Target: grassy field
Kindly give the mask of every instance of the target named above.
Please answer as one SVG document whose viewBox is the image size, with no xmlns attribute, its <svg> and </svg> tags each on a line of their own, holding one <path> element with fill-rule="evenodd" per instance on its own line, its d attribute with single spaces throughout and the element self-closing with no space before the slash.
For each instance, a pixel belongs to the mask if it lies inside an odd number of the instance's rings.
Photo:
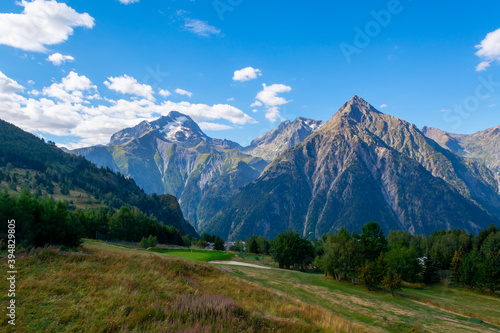
<svg viewBox="0 0 500 333">
<path fill-rule="evenodd" d="M 152 249 L 148 251 L 150 251 L 174 256 L 179 257 L 201 261 L 205 261 L 206 262 L 214 260 L 232 260 L 234 254 L 226 252 L 213 251 L 201 250 L 195 250 L 185 249 L 187 250 L 179 249 Z"/>
<path fill-rule="evenodd" d="M 17 318 L 15 330 L 7 324 L 7 316 L 0 316 L 0 331 L 37 332 L 254 332 L 499 332 L 500 298 L 480 295 L 463 290 L 434 286 L 418 290 L 406 289 L 396 298 L 380 292 L 369 292 L 364 287 L 336 281 L 318 274 L 276 269 L 267 270 L 247 267 L 209 264 L 202 261 L 222 258 L 208 258 L 206 252 L 221 256 L 225 253 L 209 251 L 171 250 L 154 252 L 86 240 L 81 254 L 63 253 L 55 249 L 42 249 L 18 259 Z M 267 266 L 271 264 L 266 256 L 235 256 L 231 259 Z M 487 322 L 481 324 L 469 322 L 468 317 L 480 318 Z M 5 305 L 8 299 L 4 292 L 0 296 L 0 304 Z M 0 289 L 7 290 L 7 281 L 0 278 Z"/>
<path fill-rule="evenodd" d="M 276 269 L 270 270 L 263 270 L 237 266 L 232 266 L 231 271 L 235 275 L 285 295 L 293 299 L 297 299 L 312 305 L 316 305 L 370 328 L 374 331 L 403 332 L 500 332 L 500 298 L 482 295 L 459 289 L 452 289 L 437 285 L 417 290 L 404 288 L 396 298 L 381 291 L 369 291 L 363 286 L 354 286 L 348 282 L 338 282 L 321 274 L 309 273 Z M 471 317 L 478 318 L 488 322 L 479 324 L 467 321 Z"/>
<path fill-rule="evenodd" d="M 352 332 L 364 332 L 363 328 L 320 307 L 287 298 L 268 289 L 227 273 L 210 264 L 174 257 L 168 255 L 96 242 L 86 241 L 81 254 L 62 253 L 55 249 L 40 249 L 29 255 L 17 259 L 17 319 L 15 328 L 9 325 L 5 315 L 0 316 L 0 331 L 9 332 Z M 0 290 L 8 290 L 7 279 L 0 279 Z M 0 293 L 0 304 L 6 305 L 8 300 L 5 293 Z"/>
</svg>

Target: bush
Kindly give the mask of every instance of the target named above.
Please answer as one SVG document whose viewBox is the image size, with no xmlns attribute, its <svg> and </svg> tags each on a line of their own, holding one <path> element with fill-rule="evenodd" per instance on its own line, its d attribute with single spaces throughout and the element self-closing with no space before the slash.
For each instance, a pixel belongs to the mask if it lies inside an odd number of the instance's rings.
<svg viewBox="0 0 500 333">
<path fill-rule="evenodd" d="M 301 237 L 298 233 L 289 230 L 279 234 L 279 235 L 274 238 L 270 251 L 272 258 L 278 263 L 280 268 L 289 268 L 293 266 L 298 266 L 300 269 L 304 269 L 308 264 L 312 263 L 314 254 L 314 248 L 311 242 L 306 238 Z"/>
<path fill-rule="evenodd" d="M 158 243 L 157 237 L 155 236 L 149 235 L 149 238 L 143 237 L 140 242 L 140 246 L 144 248 L 155 248 Z"/>
<path fill-rule="evenodd" d="M 214 250 L 217 251 L 224 251 L 225 249 L 224 242 L 221 237 L 215 236 L 214 246 Z"/>
</svg>

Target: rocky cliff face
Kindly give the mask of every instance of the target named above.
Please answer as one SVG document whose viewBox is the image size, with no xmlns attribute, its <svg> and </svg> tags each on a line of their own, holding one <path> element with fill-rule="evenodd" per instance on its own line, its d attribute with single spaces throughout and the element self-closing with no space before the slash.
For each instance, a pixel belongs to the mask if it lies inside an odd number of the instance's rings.
<svg viewBox="0 0 500 333">
<path fill-rule="evenodd" d="M 498 174 L 500 173 L 500 126 L 492 128 L 469 135 L 448 133 L 439 129 L 428 127 L 423 127 L 422 131 L 425 135 L 438 143 L 443 147 L 461 156 L 479 161 Z"/>
<path fill-rule="evenodd" d="M 500 220 L 492 215 L 498 213 L 500 199 L 495 186 L 495 177 L 489 170 L 475 163 L 469 162 L 446 150 L 427 138 L 413 125 L 394 117 L 382 114 L 357 96 L 344 105 L 327 123 L 301 143 L 279 155 L 266 169 L 258 179 L 245 186 L 206 226 L 205 231 L 217 233 L 230 239 L 243 239 L 253 233 L 271 237 L 287 229 L 292 229 L 310 237 L 318 237 L 327 232 L 337 230 L 342 226 L 359 230 L 367 221 L 377 221 L 387 230 L 401 229 L 416 233 L 428 233 L 438 229 L 460 228 L 476 231 Z"/>
<path fill-rule="evenodd" d="M 293 147 L 307 138 L 311 134 L 320 129 L 324 122 L 307 118 L 303 118 L 301 117 L 292 122 L 288 120 L 282 123 L 277 127 L 252 141 L 250 146 L 244 148 L 243 151 L 254 156 L 260 157 L 270 162 L 285 150 Z"/>
<path fill-rule="evenodd" d="M 71 151 L 72 154 L 82 155 L 99 166 L 108 167 L 134 179 L 147 193 L 170 194 L 177 197 L 186 218 L 195 226 L 203 226 L 222 206 L 236 189 L 257 178 L 268 163 L 262 159 L 242 153 L 239 144 L 225 140 L 213 139 L 207 136 L 190 117 L 177 112 L 172 113 L 153 122 L 143 122 L 135 127 L 123 130 L 113 135 L 108 145 L 85 148 Z"/>
</svg>

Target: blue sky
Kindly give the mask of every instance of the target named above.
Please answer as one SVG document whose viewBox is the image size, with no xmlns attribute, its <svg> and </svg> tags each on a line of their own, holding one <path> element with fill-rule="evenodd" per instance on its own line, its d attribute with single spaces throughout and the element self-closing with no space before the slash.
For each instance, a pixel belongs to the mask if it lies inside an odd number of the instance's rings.
<svg viewBox="0 0 500 333">
<path fill-rule="evenodd" d="M 192 115 L 209 136 L 230 139 L 245 145 L 253 138 L 275 127 L 284 119 L 292 120 L 299 116 L 328 120 L 341 105 L 356 93 L 384 112 L 402 118 L 420 127 L 426 125 L 457 133 L 469 133 L 500 125 L 500 4 L 496 1 L 483 1 L 480 5 L 467 1 L 431 3 L 414 0 L 366 1 L 346 2 L 318 1 L 313 4 L 296 1 L 219 0 L 213 1 L 190 0 L 136 1 L 116 0 L 20 1 L 4 0 L 0 5 L 0 117 L 64 146 L 73 147 L 107 143 L 111 134 L 122 128 L 177 110 Z"/>
</svg>

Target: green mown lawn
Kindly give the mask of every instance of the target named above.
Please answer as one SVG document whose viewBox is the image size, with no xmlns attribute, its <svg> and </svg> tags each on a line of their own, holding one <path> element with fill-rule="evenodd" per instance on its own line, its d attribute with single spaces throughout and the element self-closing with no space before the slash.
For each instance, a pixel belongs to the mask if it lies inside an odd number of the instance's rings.
<svg viewBox="0 0 500 333">
<path fill-rule="evenodd" d="M 152 249 L 149 251 L 165 254 L 171 255 L 179 257 L 201 261 L 206 261 L 204 262 L 215 260 L 230 260 L 233 258 L 234 254 L 226 252 L 211 251 L 203 250 L 194 250 L 172 249 Z"/>
</svg>

